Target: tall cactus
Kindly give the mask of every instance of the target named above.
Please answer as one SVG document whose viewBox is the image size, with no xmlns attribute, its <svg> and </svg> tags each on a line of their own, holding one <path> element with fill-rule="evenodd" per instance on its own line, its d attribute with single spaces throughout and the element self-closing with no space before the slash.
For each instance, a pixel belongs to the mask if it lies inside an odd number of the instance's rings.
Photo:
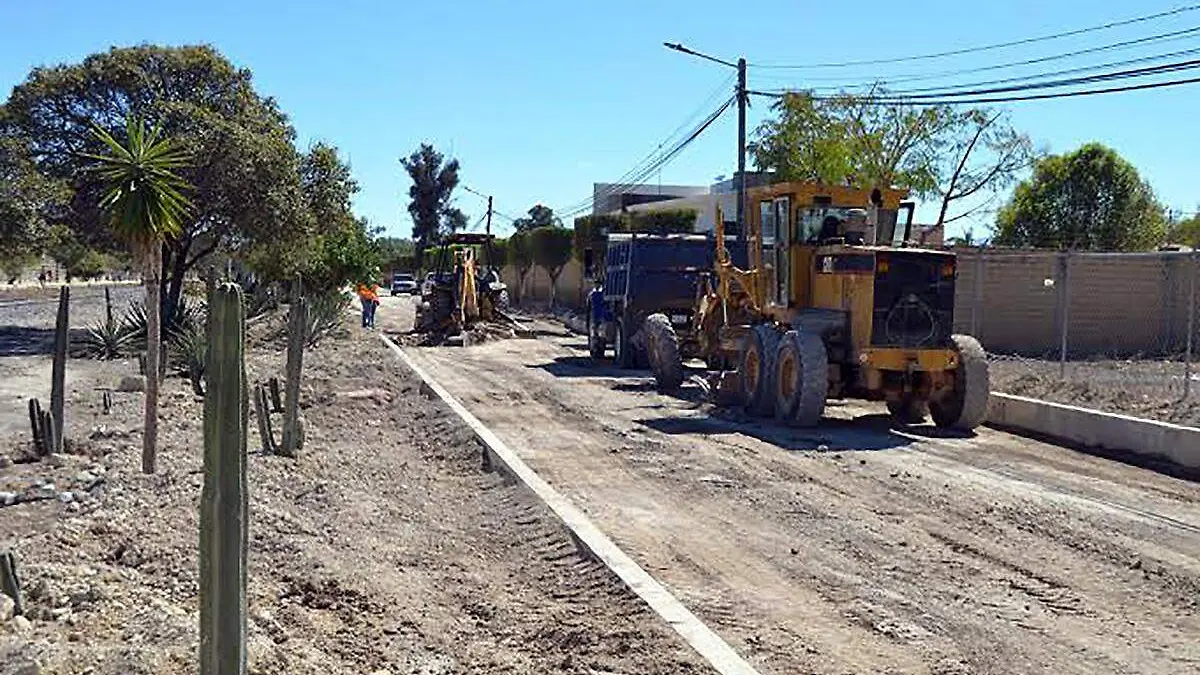
<svg viewBox="0 0 1200 675">
<path fill-rule="evenodd" d="M 56 322 L 55 343 L 52 371 L 51 410 L 53 421 L 53 447 L 48 451 L 58 453 L 63 452 L 65 392 L 65 372 L 69 335 L 69 310 L 70 288 L 65 285 L 61 288 Z"/>
<path fill-rule="evenodd" d="M 303 433 L 299 416 L 299 398 L 304 345 L 306 340 L 307 304 L 301 293 L 301 280 L 298 274 L 293 282 L 289 314 L 289 338 L 287 352 L 284 419 L 281 454 L 288 457 L 296 457 L 302 445 Z"/>
<path fill-rule="evenodd" d="M 210 308 L 207 375 L 208 389 L 204 404 L 204 480 L 200 519 L 200 675 L 244 675 L 246 668 L 248 506 L 247 489 L 247 451 L 248 391 L 244 360 L 245 348 L 245 322 L 241 288 L 227 282 L 214 291 Z"/>
</svg>

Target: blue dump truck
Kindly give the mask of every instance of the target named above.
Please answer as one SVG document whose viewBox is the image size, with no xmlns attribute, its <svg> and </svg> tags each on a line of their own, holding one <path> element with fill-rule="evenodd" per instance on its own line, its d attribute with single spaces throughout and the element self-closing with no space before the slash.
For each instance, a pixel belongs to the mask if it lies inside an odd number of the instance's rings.
<svg viewBox="0 0 1200 675">
<path fill-rule="evenodd" d="M 646 318 L 652 314 L 661 313 L 668 317 L 679 339 L 679 350 L 684 360 L 692 359 L 698 351 L 692 319 L 696 306 L 702 278 L 714 270 L 715 241 L 712 235 L 615 233 L 607 235 L 603 280 L 590 294 L 588 300 L 588 343 L 591 356 L 596 359 L 604 358 L 607 349 L 611 344 L 615 363 L 622 368 L 646 367 L 649 363 L 640 339 Z M 746 267 L 746 246 L 737 246 L 735 237 L 726 236 L 727 246 L 737 267 Z"/>
</svg>

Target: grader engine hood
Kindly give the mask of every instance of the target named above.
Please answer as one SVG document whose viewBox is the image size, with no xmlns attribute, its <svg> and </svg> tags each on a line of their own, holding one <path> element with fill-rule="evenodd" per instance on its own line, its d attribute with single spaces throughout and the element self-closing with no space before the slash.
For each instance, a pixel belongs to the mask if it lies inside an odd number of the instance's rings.
<svg viewBox="0 0 1200 675">
<path fill-rule="evenodd" d="M 950 346 L 953 329 L 953 310 L 955 290 L 956 260 L 952 254 L 930 251 L 889 250 L 877 252 L 874 288 L 874 300 L 871 345 L 878 346 L 917 348 L 935 348 Z"/>
</svg>

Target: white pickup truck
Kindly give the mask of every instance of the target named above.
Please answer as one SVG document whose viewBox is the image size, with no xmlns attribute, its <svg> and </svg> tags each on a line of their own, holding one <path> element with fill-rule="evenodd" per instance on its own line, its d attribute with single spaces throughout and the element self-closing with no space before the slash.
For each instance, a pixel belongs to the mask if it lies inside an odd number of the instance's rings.
<svg viewBox="0 0 1200 675">
<path fill-rule="evenodd" d="M 394 296 L 401 294 L 414 294 L 418 292 L 418 286 L 413 274 L 401 273 L 394 276 L 392 280 L 391 289 L 391 295 Z"/>
</svg>

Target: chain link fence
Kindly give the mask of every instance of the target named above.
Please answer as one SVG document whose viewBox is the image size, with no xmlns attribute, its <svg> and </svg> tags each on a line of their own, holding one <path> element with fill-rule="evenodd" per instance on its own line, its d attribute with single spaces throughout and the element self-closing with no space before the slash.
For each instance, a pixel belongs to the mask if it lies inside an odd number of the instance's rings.
<svg viewBox="0 0 1200 675">
<path fill-rule="evenodd" d="M 1200 376 L 1193 362 L 1197 324 L 1197 287 L 1200 260 L 1195 252 L 1129 253 L 1043 252 L 969 249 L 959 251 L 959 275 L 956 291 L 956 331 L 976 335 L 991 356 L 992 390 L 1188 425 L 1200 425 Z"/>
</svg>

